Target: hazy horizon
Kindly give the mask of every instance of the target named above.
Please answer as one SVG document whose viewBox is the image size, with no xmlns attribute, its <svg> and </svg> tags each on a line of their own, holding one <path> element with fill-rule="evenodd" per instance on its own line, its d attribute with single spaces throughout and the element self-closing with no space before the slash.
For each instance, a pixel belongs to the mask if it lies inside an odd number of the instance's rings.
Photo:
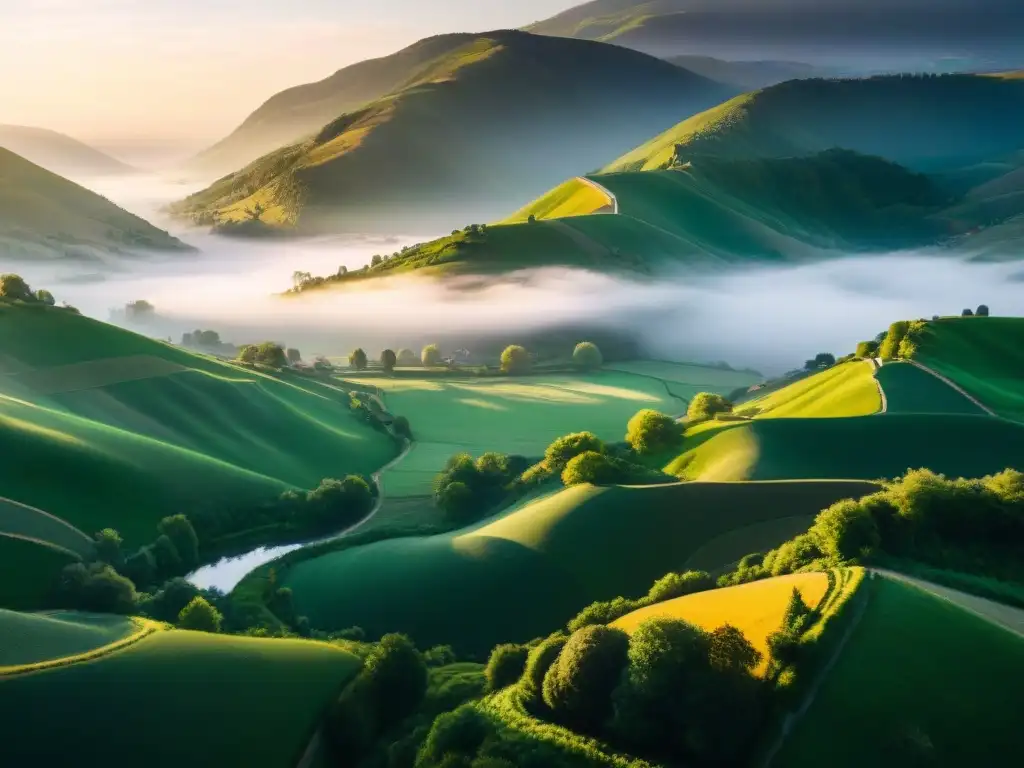
<svg viewBox="0 0 1024 768">
<path fill-rule="evenodd" d="M 384 0 L 368 5 L 349 0 L 296 0 L 288 5 L 241 3 L 236 0 L 183 1 L 155 0 L 143 6 L 126 0 L 35 0 L 28 4 L 0 0 L 0 69 L 17 74 L 0 85 L 0 122 L 53 129 L 131 160 L 134 156 L 153 155 L 167 158 L 187 155 L 226 135 L 265 100 L 283 88 L 318 80 L 358 61 L 390 54 L 424 37 L 443 33 L 519 27 L 574 6 L 573 0 L 521 0 L 515 4 L 469 0 L 446 0 L 428 5 L 411 0 Z"/>
</svg>

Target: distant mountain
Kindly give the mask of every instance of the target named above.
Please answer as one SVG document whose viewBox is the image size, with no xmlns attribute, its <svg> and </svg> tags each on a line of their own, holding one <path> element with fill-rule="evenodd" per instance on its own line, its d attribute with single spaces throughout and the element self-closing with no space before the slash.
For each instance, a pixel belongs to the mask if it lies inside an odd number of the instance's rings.
<svg viewBox="0 0 1024 768">
<path fill-rule="evenodd" d="M 805 79 L 827 77 L 839 74 L 825 68 L 799 62 L 777 61 L 730 61 L 704 56 L 681 55 L 668 58 L 670 62 L 702 76 L 737 88 L 742 91 L 752 91 L 794 79 Z"/>
<path fill-rule="evenodd" d="M 594 42 L 535 36 L 513 30 L 458 37 L 460 44 L 418 68 L 399 89 L 359 109 L 339 115 L 308 139 L 271 153 L 174 206 L 172 210 L 201 224 L 217 223 L 226 228 L 285 229 L 307 233 L 346 231 L 416 232 L 495 218 L 569 176 L 592 170 L 604 160 L 679 119 L 720 101 L 737 91 L 636 51 Z"/>
<path fill-rule="evenodd" d="M 87 145 L 61 133 L 41 128 L 15 125 L 0 125 L 0 147 L 23 157 L 57 174 L 79 176 L 121 175 L 135 173 L 135 169 Z"/>
<path fill-rule="evenodd" d="M 191 250 L 187 245 L 142 219 L 121 209 L 106 199 L 7 150 L 0 148 L 0 252 L 10 261 L 59 258 L 86 259 L 102 258 L 108 254 L 148 251 L 180 251 Z"/>
<path fill-rule="evenodd" d="M 1024 38 L 1024 5 L 1016 0 L 595 0 L 575 7 L 527 28 L 534 33 L 608 41 L 661 56 L 687 54 L 742 59 L 763 58 L 849 64 L 860 58 L 868 70 L 893 69 L 889 62 L 936 61 L 948 56 L 968 66 L 990 61 L 998 66 L 1020 66 L 1020 46 Z"/>
</svg>

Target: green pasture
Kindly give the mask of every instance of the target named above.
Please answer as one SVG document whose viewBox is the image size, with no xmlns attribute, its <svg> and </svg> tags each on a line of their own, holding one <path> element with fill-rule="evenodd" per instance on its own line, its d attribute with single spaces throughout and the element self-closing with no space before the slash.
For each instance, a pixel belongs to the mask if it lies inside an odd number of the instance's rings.
<svg viewBox="0 0 1024 768">
<path fill-rule="evenodd" d="M 978 477 L 1024 463 L 1024 428 L 1010 422 L 983 416 L 936 414 L 887 414 L 848 418 L 759 419 L 737 422 L 709 422 L 686 437 L 681 454 L 664 468 L 666 472 L 685 479 L 718 481 L 847 478 L 872 479 L 896 477 L 910 468 L 926 467 L 951 476 Z"/>
<path fill-rule="evenodd" d="M 874 365 L 867 361 L 851 361 L 828 369 L 800 380 L 780 390 L 746 402 L 736 409 L 736 413 L 761 418 L 806 418 L 866 416 L 879 412 L 882 404 L 877 385 L 873 379 Z"/>
<path fill-rule="evenodd" d="M 138 627 L 130 618 L 121 616 L 58 611 L 42 613 L 21 613 L 0 609 L 0 633 L 6 640 L 0 646 L 0 668 L 33 664 L 86 653 L 121 640 L 137 631 Z"/>
<path fill-rule="evenodd" d="M 88 558 L 92 553 L 94 547 L 92 538 L 63 520 L 38 509 L 5 499 L 0 498 L 0 534 L 10 534 L 48 543 L 71 551 L 84 558 Z"/>
<path fill-rule="evenodd" d="M 247 638 L 178 631 L 158 631 L 131 645 L 90 661 L 0 679 L 0 716 L 7 734 L 0 750 L 10 765 L 105 765 L 129 755 L 139 756 L 148 766 L 229 765 L 275 768 L 294 768 L 328 705 L 361 665 L 357 657 L 340 649 L 313 641 Z"/>
<path fill-rule="evenodd" d="M 887 363 L 877 370 L 875 376 L 886 395 L 888 413 L 897 414 L 919 413 L 958 414 L 983 416 L 985 412 L 949 385 L 927 372 L 911 364 L 898 362 Z"/>
<path fill-rule="evenodd" d="M 950 379 L 984 404 L 1006 418 L 1024 422 L 1024 318 L 970 317 L 966 318 L 945 318 L 928 323 L 919 344 L 917 360 Z"/>
<path fill-rule="evenodd" d="M 613 201 L 595 187 L 575 177 L 567 181 L 528 204 L 502 222 L 505 223 L 526 222 L 532 214 L 538 219 L 559 218 L 598 213 L 605 209 L 610 212 Z"/>
<path fill-rule="evenodd" d="M 407 632 L 422 646 L 448 642 L 468 652 L 483 653 L 500 641 L 524 641 L 557 628 L 590 602 L 622 595 L 638 596 L 667 571 L 681 569 L 699 552 L 710 567 L 711 553 L 704 547 L 713 546 L 718 566 L 724 566 L 753 551 L 766 551 L 792 536 L 792 516 L 809 517 L 839 499 L 867 495 L 878 488 L 869 482 L 819 482 L 674 484 L 642 487 L 575 486 L 526 503 L 494 519 L 463 530 L 437 536 L 394 539 L 340 551 L 297 558 L 278 568 L 280 582 L 293 590 L 297 610 L 320 629 L 362 626 L 370 636 L 391 631 Z M 747 534 L 722 543 L 719 537 L 755 525 Z"/>
<path fill-rule="evenodd" d="M 866 585 L 871 591 L 867 609 L 806 714 L 798 720 L 772 764 L 781 768 L 828 765 L 837 768 L 928 766 L 944 767 L 1016 765 L 1024 761 L 1024 742 L 1020 737 L 1020 714 L 1024 706 L 1024 687 L 1009 682 L 1024 679 L 1024 639 L 944 600 L 903 583 L 877 578 Z"/>
<path fill-rule="evenodd" d="M 49 607 L 51 595 L 58 584 L 61 571 L 65 566 L 79 561 L 79 557 L 70 551 L 42 542 L 18 536 L 0 533 L 0 560 L 6 577 L 0 580 L 0 607 L 16 610 L 32 610 Z"/>
</svg>

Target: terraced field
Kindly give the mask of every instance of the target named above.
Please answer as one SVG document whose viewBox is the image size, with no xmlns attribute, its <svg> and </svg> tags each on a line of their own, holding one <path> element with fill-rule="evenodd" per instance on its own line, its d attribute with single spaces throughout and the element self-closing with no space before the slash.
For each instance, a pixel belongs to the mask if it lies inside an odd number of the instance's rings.
<svg viewBox="0 0 1024 768">
<path fill-rule="evenodd" d="M 371 634 L 393 631 L 407 632 L 421 645 L 450 642 L 467 651 L 484 653 L 497 642 L 522 641 L 552 631 L 593 600 L 643 595 L 657 578 L 698 556 L 707 567 L 725 566 L 753 551 L 765 551 L 789 539 L 799 517 L 804 522 L 837 499 L 867 495 L 878 487 L 864 482 L 795 482 L 791 483 L 680 484 L 642 487 L 609 487 L 577 486 L 536 499 L 491 521 L 445 535 L 389 540 L 332 553 L 311 551 L 277 566 L 279 580 L 293 591 L 297 610 L 316 626 L 339 629 L 357 624 Z"/>
<path fill-rule="evenodd" d="M 139 641 L 95 659 L 24 674 L 0 676 L 0 714 L 6 734 L 0 753 L 12 765 L 65 765 L 71 758 L 78 765 L 104 765 L 112 755 L 145 755 L 146 765 L 176 768 L 182 765 L 241 765 L 274 768 L 294 768 L 326 707 L 361 665 L 358 658 L 335 647 L 311 641 L 245 638 L 173 630 L 152 632 Z M 65 637 L 53 641 L 55 646 L 72 642 Z"/>
</svg>

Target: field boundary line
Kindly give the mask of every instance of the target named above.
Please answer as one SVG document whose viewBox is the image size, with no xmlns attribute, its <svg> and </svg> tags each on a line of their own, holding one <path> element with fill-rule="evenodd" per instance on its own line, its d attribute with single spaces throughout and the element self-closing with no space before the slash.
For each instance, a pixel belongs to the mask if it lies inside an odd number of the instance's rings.
<svg viewBox="0 0 1024 768">
<path fill-rule="evenodd" d="M 93 540 L 85 532 L 63 519 L 44 510 L 4 497 L 0 496 L 0 513 L 7 507 L 13 507 L 24 512 L 41 516 L 58 527 L 65 528 L 73 535 L 80 537 L 83 543 L 83 549 L 79 551 L 55 542 L 45 541 L 36 537 L 27 535 L 18 531 L 8 530 L 0 525 L 0 534 L 6 534 L 41 541 L 63 549 L 71 551 L 81 557 L 87 556 L 93 550 Z"/>
<path fill-rule="evenodd" d="M 997 418 L 1001 418 L 996 412 L 981 402 L 947 377 L 927 366 L 910 358 L 907 362 L 928 373 L 935 377 L 956 391 L 990 416 Z"/>
<path fill-rule="evenodd" d="M 856 609 L 856 613 L 843 635 L 839 640 L 826 664 L 820 669 L 798 709 L 787 714 L 783 721 L 779 734 L 764 758 L 759 764 L 758 768 L 769 768 L 778 752 L 780 751 L 795 725 L 801 720 L 813 704 L 820 689 L 840 658 L 852 634 L 860 624 L 871 598 L 870 586 L 862 583 L 859 588 L 868 590 Z M 868 578 L 874 578 L 874 571 L 868 571 Z"/>
<path fill-rule="evenodd" d="M 4 679 L 92 661 L 120 651 L 159 631 L 167 629 L 166 625 L 158 622 L 133 617 L 131 621 L 140 629 L 136 632 L 119 640 L 84 653 L 59 658 L 31 664 L 5 667 L 0 667 L 0 682 Z"/>
<path fill-rule="evenodd" d="M 585 176 L 577 176 L 577 180 L 589 186 L 599 192 L 607 196 L 612 205 L 612 214 L 615 215 L 619 214 L 619 204 L 616 195 L 609 190 L 603 185 Z"/>
</svg>

